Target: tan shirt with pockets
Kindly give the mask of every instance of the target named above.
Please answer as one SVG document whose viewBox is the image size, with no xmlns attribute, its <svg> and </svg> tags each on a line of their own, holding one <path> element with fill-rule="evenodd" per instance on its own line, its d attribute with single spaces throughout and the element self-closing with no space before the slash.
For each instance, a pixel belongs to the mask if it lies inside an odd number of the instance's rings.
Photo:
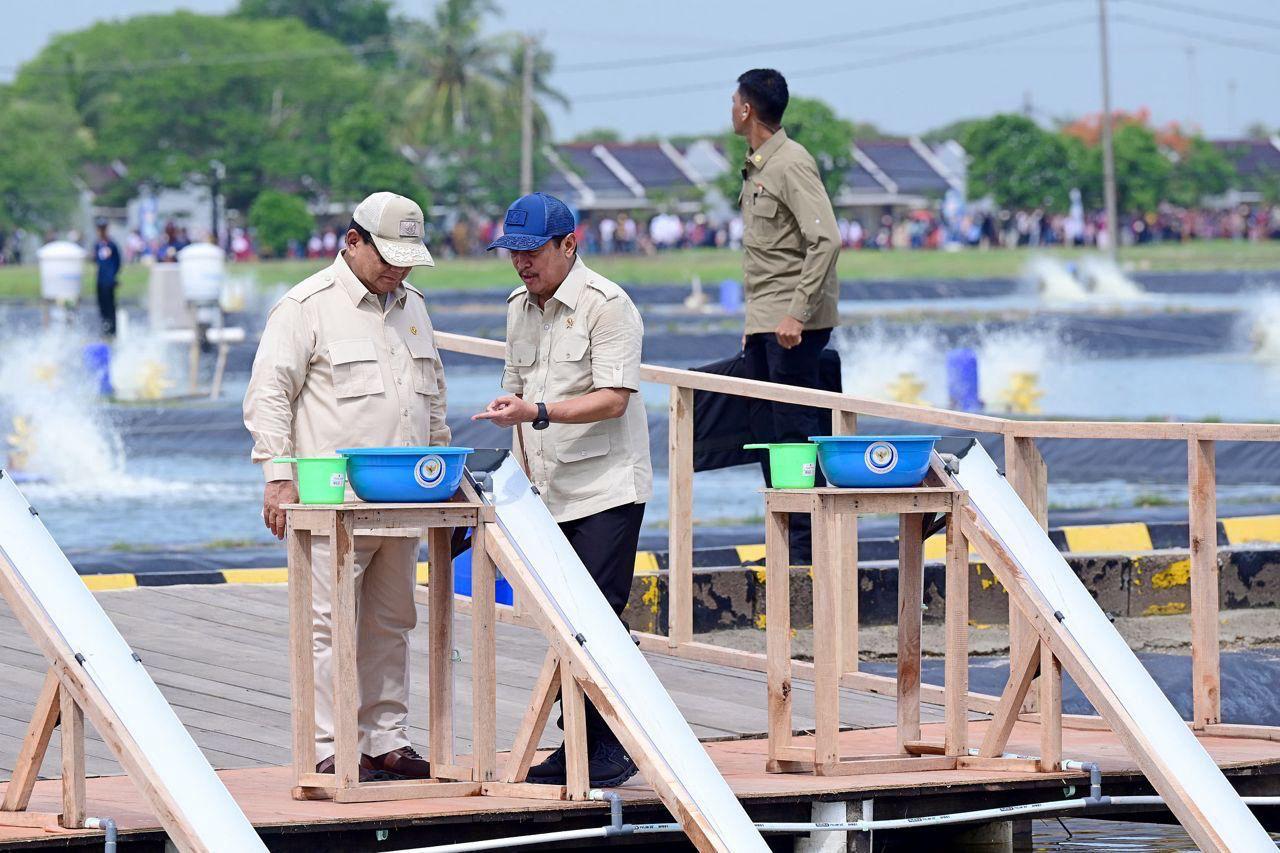
<svg viewBox="0 0 1280 853">
<path fill-rule="evenodd" d="M 251 460 L 262 465 L 266 481 L 292 479 L 292 466 L 270 462 L 276 456 L 327 456 L 344 447 L 448 445 L 451 437 L 446 421 L 446 384 L 423 294 L 406 283 L 387 296 L 386 306 L 357 279 L 340 254 L 332 265 L 293 287 L 272 309 L 260 340 L 244 402 L 244 422 L 254 441 Z"/>
<path fill-rule="evenodd" d="M 804 147 L 792 140 L 781 129 L 755 151 L 747 152 L 739 203 L 743 218 L 743 271 L 747 334 L 773 332 L 787 314 L 802 323 L 805 330 L 837 327 L 839 286 L 835 269 L 841 242 L 834 212 L 814 160 Z"/>
<path fill-rule="evenodd" d="M 621 287 L 588 268 L 579 258 L 555 293 L 541 309 L 523 286 L 515 290 L 508 299 L 506 359 L 502 388 L 531 402 L 553 403 L 582 396 L 598 389 L 621 388 L 632 391 L 623 416 L 590 424 L 551 423 L 545 430 L 533 430 L 530 424 L 521 425 L 532 480 L 557 522 L 570 521 L 622 505 L 647 501 L 653 493 L 646 412 L 639 391 L 643 322 L 633 302 Z"/>
</svg>

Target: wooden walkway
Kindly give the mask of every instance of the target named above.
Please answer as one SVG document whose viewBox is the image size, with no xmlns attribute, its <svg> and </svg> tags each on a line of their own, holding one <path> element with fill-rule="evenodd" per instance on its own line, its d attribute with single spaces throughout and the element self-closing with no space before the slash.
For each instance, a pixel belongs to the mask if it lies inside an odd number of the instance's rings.
<svg viewBox="0 0 1280 853">
<path fill-rule="evenodd" d="M 141 588 L 95 594 L 214 767 L 224 769 L 285 765 L 290 762 L 290 709 L 286 590 L 284 586 L 220 585 Z M 650 654 L 649 662 L 701 739 L 725 739 L 766 731 L 764 674 Z M 12 616 L 0 606 L 0 779 L 8 779 L 45 672 L 45 661 Z M 547 648 L 538 632 L 502 623 L 498 627 L 498 747 L 505 750 L 513 738 Z M 412 637 L 413 673 L 410 721 L 412 741 L 426 754 L 426 608 L 419 606 L 420 622 Z M 893 725 L 896 705 L 891 698 L 845 690 L 841 718 L 847 726 L 866 727 Z M 85 749 L 89 774 L 112 775 L 122 771 L 90 727 Z M 458 666 L 456 732 L 469 734 L 471 693 L 469 666 Z M 795 682 L 795 725 L 812 727 L 812 688 L 807 682 Z M 60 773 L 58 739 L 54 738 L 41 773 L 52 778 Z M 470 632 L 462 615 L 454 635 L 464 663 L 469 657 Z M 925 707 L 925 721 L 942 719 L 938 707 Z M 558 743 L 558 733 L 550 726 L 543 744 Z M 469 753 L 469 740 L 459 736 L 458 752 Z"/>
<path fill-rule="evenodd" d="M 299 802 L 290 798 L 289 710 L 285 588 L 239 586 L 154 588 L 98 593 L 98 597 L 249 817 L 275 850 L 382 850 L 371 829 L 389 830 L 398 847 L 600 825 L 605 804 L 471 797 L 341 805 L 328 802 Z M 765 683 L 758 673 L 651 655 L 649 661 L 700 737 L 715 740 L 707 750 L 756 820 L 808 820 L 813 799 L 875 799 L 878 817 L 925 814 L 1063 797 L 1064 780 L 1077 774 L 1037 774 L 973 769 L 838 777 L 764 773 L 766 741 L 739 737 L 765 730 Z M 7 778 L 44 672 L 44 663 L 8 612 L 0 614 L 0 766 Z M 87 800 L 89 814 L 109 816 L 136 839 L 162 839 L 157 822 L 92 731 L 86 747 L 89 772 Z M 499 749 L 509 745 L 546 649 L 533 630 L 499 625 Z M 1280 788 L 1280 742 L 1206 736 L 1201 742 L 1244 790 L 1274 795 Z M 854 729 L 840 734 L 842 754 L 861 755 L 893 753 L 895 704 L 890 698 L 844 691 L 841 718 Z M 1066 756 L 1101 763 L 1109 793 L 1146 793 L 1150 791 L 1117 737 L 1107 732 L 1067 730 L 1063 745 Z M 100 849 L 101 833 L 0 827 L 0 847 Z M 670 818 L 642 777 L 620 788 L 630 822 L 664 821 Z M 61 798 L 56 737 L 30 805 L 33 810 L 58 811 Z M 425 623 L 413 633 L 415 682 L 410 720 L 426 705 Z M 458 667 L 457 732 L 469 731 L 470 687 L 465 666 Z M 1019 722 L 1008 747 L 1017 753 L 1037 752 L 1039 727 Z M 813 725 L 811 684 L 795 682 L 796 725 Z M 940 709 L 926 705 L 924 738 L 941 739 Z M 667 836 L 657 847 L 669 853 L 689 848 L 681 840 Z M 970 722 L 970 742 L 981 742 L 986 720 Z M 459 655 L 466 661 L 468 631 L 458 626 Z M 411 731 L 415 744 L 426 744 L 426 731 L 418 724 Z M 553 730 L 543 741 L 548 745 L 559 737 Z"/>
</svg>

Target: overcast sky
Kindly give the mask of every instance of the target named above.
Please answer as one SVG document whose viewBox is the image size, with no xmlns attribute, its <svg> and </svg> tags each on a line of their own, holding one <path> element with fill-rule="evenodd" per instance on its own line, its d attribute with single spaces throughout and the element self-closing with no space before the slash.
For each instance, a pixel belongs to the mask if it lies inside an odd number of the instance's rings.
<svg viewBox="0 0 1280 853">
<path fill-rule="evenodd" d="M 786 74 L 793 93 L 823 98 L 843 116 L 899 133 L 916 133 L 961 118 L 1022 109 L 1027 102 L 1042 121 L 1100 109 L 1096 0 L 902 0 L 894 2 L 855 0 L 691 0 L 515 2 L 499 0 L 503 13 L 490 28 L 538 34 L 558 57 L 553 83 L 573 101 L 572 109 L 551 111 L 557 136 L 565 138 L 590 127 L 614 127 L 627 136 L 716 131 L 728 125 L 728 104 L 735 76 L 748 67 L 773 66 Z M 1252 121 L 1280 126 L 1280 4 L 1273 0 L 1111 0 L 1113 103 L 1119 109 L 1149 108 L 1158 123 L 1173 120 L 1199 125 L 1210 137 L 1238 136 Z M 234 0 L 65 0 L 40 4 L 3 0 L 22 10 L 6 14 L 0 33 L 0 80 L 12 79 L 12 69 L 34 55 L 54 32 L 78 29 L 97 20 L 178 9 L 217 13 L 235 6 Z M 424 17 L 433 0 L 396 0 L 399 12 Z"/>
</svg>

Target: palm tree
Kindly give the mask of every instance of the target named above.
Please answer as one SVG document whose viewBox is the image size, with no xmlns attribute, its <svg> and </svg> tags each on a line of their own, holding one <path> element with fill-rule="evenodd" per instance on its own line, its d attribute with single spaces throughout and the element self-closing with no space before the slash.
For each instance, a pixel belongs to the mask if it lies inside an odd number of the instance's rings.
<svg viewBox="0 0 1280 853">
<path fill-rule="evenodd" d="M 472 128 L 473 122 L 497 105 L 504 80 L 502 45 L 497 40 L 484 38 L 481 33 L 483 17 L 498 10 L 494 0 L 443 0 L 437 7 L 430 22 L 406 21 L 397 42 L 403 77 L 409 85 L 404 105 L 415 135 L 447 133 L 460 134 Z"/>
</svg>

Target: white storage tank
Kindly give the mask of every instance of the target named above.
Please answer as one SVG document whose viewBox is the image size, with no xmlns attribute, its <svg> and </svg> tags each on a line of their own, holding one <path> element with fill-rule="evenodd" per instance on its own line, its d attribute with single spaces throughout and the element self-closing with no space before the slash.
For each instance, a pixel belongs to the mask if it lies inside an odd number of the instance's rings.
<svg viewBox="0 0 1280 853">
<path fill-rule="evenodd" d="M 37 252 L 41 293 L 44 300 L 64 302 L 76 302 L 80 296 L 85 269 L 86 251 L 76 243 L 65 241 L 53 241 L 41 247 Z"/>
<path fill-rule="evenodd" d="M 220 247 L 206 243 L 192 243 L 178 252 L 177 257 L 184 297 L 191 302 L 217 302 L 220 297 L 225 278 L 225 253 Z"/>
</svg>

